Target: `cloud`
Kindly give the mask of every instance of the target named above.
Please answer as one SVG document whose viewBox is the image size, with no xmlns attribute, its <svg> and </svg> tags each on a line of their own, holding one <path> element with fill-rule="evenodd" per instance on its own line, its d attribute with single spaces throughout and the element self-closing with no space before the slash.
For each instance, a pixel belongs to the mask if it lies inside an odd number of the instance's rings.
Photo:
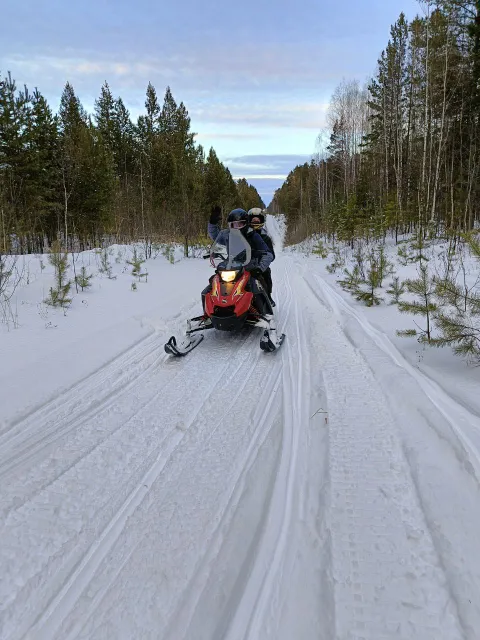
<svg viewBox="0 0 480 640">
<path fill-rule="evenodd" d="M 200 141 L 203 139 L 214 140 L 232 140 L 255 139 L 265 139 L 266 135 L 262 132 L 254 133 L 247 133 L 243 132 L 241 133 L 210 133 L 205 132 L 196 134 L 196 139 Z"/>
<path fill-rule="evenodd" d="M 150 62 L 144 61 L 130 62 L 99 57 L 92 59 L 84 57 L 60 57 L 44 55 L 29 56 L 19 54 L 8 57 L 1 63 L 8 68 L 19 69 L 24 72 L 33 74 L 43 72 L 48 74 L 49 71 L 61 72 L 63 76 L 63 83 L 74 78 L 97 76 L 104 77 L 108 76 L 129 77 L 145 77 L 154 72 L 158 75 L 166 77 L 174 77 L 174 70 L 167 67 L 160 68 Z"/>
<path fill-rule="evenodd" d="M 171 55 L 160 59 L 148 58 L 126 59 L 98 54 L 93 57 L 68 55 L 62 56 L 16 54 L 0 60 L 0 69 L 11 69 L 19 83 L 37 87 L 48 97 L 55 95 L 58 99 L 66 82 L 71 82 L 82 100 L 88 105 L 92 104 L 104 81 L 108 81 L 114 93 L 122 96 L 136 118 L 142 112 L 146 86 L 150 81 L 155 85 L 160 100 L 166 85 L 170 85 L 176 98 L 185 102 L 191 116 L 196 122 L 227 126 L 241 125 L 243 129 L 293 127 L 304 129 L 318 130 L 325 125 L 328 100 L 318 100 L 318 94 L 303 94 L 299 89 L 294 100 L 288 90 L 288 74 L 294 71 L 280 61 L 274 74 L 274 60 L 262 68 L 261 61 L 248 60 L 241 74 L 243 80 L 237 78 L 233 83 L 230 78 L 232 68 L 223 68 L 221 55 L 216 68 L 213 59 L 209 62 L 203 59 Z M 265 74 L 275 86 L 272 94 L 263 81 L 258 84 L 249 82 L 254 74 Z M 235 139 L 241 132 L 217 131 L 214 136 Z M 254 138 L 255 133 L 250 130 L 249 134 Z"/>
<path fill-rule="evenodd" d="M 52 71 L 63 73 L 62 85 L 69 79 L 72 83 L 86 77 L 120 77 L 133 87 L 142 87 L 149 81 L 169 80 L 190 91 L 207 90 L 212 98 L 218 90 L 257 94 L 269 91 L 284 93 L 289 89 L 300 91 L 304 89 L 315 90 L 327 85 L 329 90 L 344 75 L 351 75 L 356 62 L 343 54 L 346 44 L 343 38 L 335 37 L 313 43 L 303 42 L 290 43 L 286 42 L 264 43 L 259 47 L 257 43 L 242 42 L 242 46 L 226 47 L 224 40 L 204 41 L 193 43 L 177 42 L 163 51 L 161 42 L 154 54 L 144 46 L 129 51 L 119 49 L 118 45 L 107 52 L 101 48 L 91 51 L 79 46 L 55 49 L 55 45 L 28 47 L 15 51 L 10 55 L 0 59 L 0 67 L 20 70 L 47 77 Z"/>
<path fill-rule="evenodd" d="M 305 101 L 309 99 L 299 94 L 298 99 L 294 101 L 290 99 L 273 99 L 267 96 L 252 102 L 247 98 L 235 103 L 227 102 L 221 102 L 215 99 L 208 101 L 202 99 L 196 102 L 190 110 L 190 114 L 198 121 L 227 124 L 239 124 L 252 127 L 294 127 L 304 129 L 313 129 L 317 131 L 325 126 L 328 102 L 315 100 Z"/>
<path fill-rule="evenodd" d="M 259 180 L 263 179 L 276 180 L 284 180 L 287 176 L 282 174 L 278 175 L 272 174 L 273 175 L 263 174 L 255 175 L 245 174 L 241 174 L 243 175 L 233 176 L 235 181 L 239 179 L 244 178 L 248 180 Z"/>
<path fill-rule="evenodd" d="M 225 158 L 225 163 L 229 168 L 231 172 L 237 176 L 253 179 L 285 179 L 288 174 L 296 165 L 303 164 L 310 161 L 311 156 L 290 154 L 280 154 L 278 155 L 258 155 L 242 156 L 234 158 Z"/>
<path fill-rule="evenodd" d="M 310 161 L 311 155 L 283 154 L 271 155 L 248 155 L 231 158 L 225 158 L 224 161 L 232 173 L 234 179 L 245 178 L 249 182 L 254 185 L 262 198 L 267 205 L 270 202 L 276 189 L 280 188 L 288 175 L 293 170 L 296 165 L 303 164 Z M 256 170 L 252 171 L 253 166 Z"/>
</svg>

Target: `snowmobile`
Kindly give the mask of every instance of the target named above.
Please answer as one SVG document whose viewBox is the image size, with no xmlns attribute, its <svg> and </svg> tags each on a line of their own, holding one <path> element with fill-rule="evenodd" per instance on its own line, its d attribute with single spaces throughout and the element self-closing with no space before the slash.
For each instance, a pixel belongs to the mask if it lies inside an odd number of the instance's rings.
<svg viewBox="0 0 480 640">
<path fill-rule="evenodd" d="M 274 313 L 269 296 L 260 281 L 254 278 L 246 267 L 252 268 L 250 245 L 238 229 L 229 229 L 228 247 L 214 241 L 209 252 L 204 258 L 209 258 L 215 273 L 210 280 L 211 286 L 208 292 L 203 293 L 204 314 L 188 320 L 185 339 L 179 344 L 173 335 L 164 346 L 166 353 L 175 356 L 184 356 L 195 348 L 204 338 L 203 331 L 210 329 L 231 332 L 240 330 L 247 326 L 262 328 L 263 332 L 260 342 L 260 348 L 267 353 L 276 351 L 283 343 L 286 334 L 277 335 Z"/>
</svg>

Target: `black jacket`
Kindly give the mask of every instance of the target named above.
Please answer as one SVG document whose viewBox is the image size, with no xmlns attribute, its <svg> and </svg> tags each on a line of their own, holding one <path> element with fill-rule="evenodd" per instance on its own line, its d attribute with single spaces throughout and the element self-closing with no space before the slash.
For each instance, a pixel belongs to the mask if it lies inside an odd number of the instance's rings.
<svg viewBox="0 0 480 640">
<path fill-rule="evenodd" d="M 262 228 L 259 232 L 256 233 L 260 233 L 262 239 L 265 243 L 272 254 L 273 255 L 273 259 L 275 259 L 275 254 L 272 240 L 271 238 L 266 231 Z"/>
</svg>

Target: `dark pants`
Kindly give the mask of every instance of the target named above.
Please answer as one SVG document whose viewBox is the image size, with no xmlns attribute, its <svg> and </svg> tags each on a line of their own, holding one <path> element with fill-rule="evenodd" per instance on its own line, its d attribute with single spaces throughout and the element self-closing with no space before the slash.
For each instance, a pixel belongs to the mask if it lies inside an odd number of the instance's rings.
<svg viewBox="0 0 480 640">
<path fill-rule="evenodd" d="M 212 282 L 215 275 L 214 275 L 210 277 L 209 281 L 209 285 L 202 291 L 201 295 L 202 301 L 203 312 L 205 315 L 205 300 L 206 296 L 212 289 Z"/>
<path fill-rule="evenodd" d="M 268 269 L 263 273 L 263 280 L 265 284 L 267 292 L 270 298 L 272 297 L 272 290 L 273 286 L 270 268 L 266 268 Z"/>
</svg>

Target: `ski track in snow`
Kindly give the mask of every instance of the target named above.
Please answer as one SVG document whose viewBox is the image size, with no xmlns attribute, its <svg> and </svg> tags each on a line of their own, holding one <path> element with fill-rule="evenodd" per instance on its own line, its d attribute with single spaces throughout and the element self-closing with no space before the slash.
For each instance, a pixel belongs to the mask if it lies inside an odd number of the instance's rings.
<svg viewBox="0 0 480 640">
<path fill-rule="evenodd" d="M 457 595 L 462 586 L 450 580 L 402 444 L 398 421 L 380 383 L 330 307 L 333 295 L 290 256 L 281 255 L 273 266 L 280 327 L 288 335 L 280 352 L 266 355 L 258 347 L 260 331 L 231 336 L 206 332 L 205 341 L 188 357 L 174 360 L 163 354 L 164 333 L 157 331 L 66 392 L 10 426 L 0 434 L 1 522 L 0 636 L 6 640 L 143 639 L 182 640 L 455 640 L 468 637 Z M 421 386 L 426 401 L 447 412 L 428 386 Z"/>
<path fill-rule="evenodd" d="M 462 443 L 469 456 L 471 466 L 480 482 L 480 418 L 450 396 L 434 381 L 426 375 L 408 363 L 384 333 L 375 328 L 357 311 L 345 302 L 341 295 L 319 277 L 315 275 L 315 281 L 325 295 L 328 302 L 337 315 L 341 315 L 342 311 L 353 318 L 360 324 L 362 329 L 395 364 L 405 370 L 419 385 L 427 397 L 448 421 L 452 429 Z"/>
</svg>

